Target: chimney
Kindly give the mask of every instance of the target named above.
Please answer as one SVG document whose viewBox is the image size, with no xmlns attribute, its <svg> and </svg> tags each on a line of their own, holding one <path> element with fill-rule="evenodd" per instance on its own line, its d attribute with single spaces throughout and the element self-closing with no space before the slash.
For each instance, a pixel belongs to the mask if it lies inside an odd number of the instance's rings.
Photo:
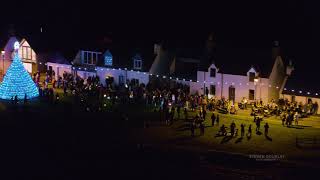
<svg viewBox="0 0 320 180">
<path fill-rule="evenodd" d="M 275 41 L 273 42 L 272 53 L 272 60 L 274 60 L 279 56 L 281 56 L 280 45 L 279 46 L 279 41 Z"/>
<path fill-rule="evenodd" d="M 290 59 L 289 64 L 288 66 L 287 64 L 286 71 L 287 76 L 290 76 L 291 75 L 293 70 L 294 70 L 294 67 L 291 60 Z"/>
<path fill-rule="evenodd" d="M 154 54 L 157 55 L 159 54 L 161 46 L 158 44 L 154 44 Z"/>
<path fill-rule="evenodd" d="M 15 36 L 16 32 L 15 29 L 14 24 L 10 24 L 8 30 L 8 34 L 9 38 L 13 36 Z"/>
</svg>

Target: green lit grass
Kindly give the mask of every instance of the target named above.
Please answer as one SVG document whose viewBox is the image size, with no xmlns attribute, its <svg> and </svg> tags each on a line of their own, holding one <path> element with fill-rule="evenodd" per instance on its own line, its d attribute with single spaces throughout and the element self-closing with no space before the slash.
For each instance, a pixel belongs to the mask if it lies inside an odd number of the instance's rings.
<svg viewBox="0 0 320 180">
<path fill-rule="evenodd" d="M 135 129 L 132 131 L 135 135 L 135 140 L 137 141 L 154 144 L 155 143 L 160 143 L 177 146 L 182 146 L 188 148 L 200 148 L 204 150 L 214 150 L 225 151 L 235 153 L 251 154 L 258 153 L 285 155 L 287 160 L 294 160 L 302 158 L 320 158 L 320 149 L 302 149 L 296 147 L 296 138 L 313 138 L 315 137 L 320 138 L 320 118 L 317 116 L 312 116 L 308 118 L 305 118 L 298 123 L 303 126 L 305 126 L 300 129 L 283 127 L 279 118 L 275 117 L 266 118 L 261 122 L 260 131 L 263 135 L 257 135 L 255 130 L 256 126 L 253 121 L 253 117 L 249 115 L 250 111 L 241 111 L 236 115 L 224 114 L 220 114 L 220 120 L 219 127 L 216 125 L 212 128 L 210 119 L 212 112 L 207 113 L 205 124 L 205 136 L 199 136 L 199 129 L 196 129 L 196 137 L 191 138 L 191 132 L 187 127 L 187 123 L 182 120 L 178 120 L 171 126 L 162 126 L 156 125 L 149 128 L 141 129 Z M 215 137 L 221 125 L 224 124 L 229 127 L 233 120 L 236 124 L 236 127 L 239 129 L 238 136 L 228 141 L 223 143 L 223 137 Z M 247 128 L 251 123 L 253 135 L 249 141 L 246 136 L 239 143 L 240 133 L 240 125 L 245 123 L 245 135 L 247 132 Z M 269 125 L 269 136 L 272 140 L 266 138 L 264 134 L 264 126 L 267 121 Z M 190 111 L 189 115 L 193 116 L 196 114 Z M 183 113 L 181 113 L 181 117 L 183 118 Z"/>
</svg>

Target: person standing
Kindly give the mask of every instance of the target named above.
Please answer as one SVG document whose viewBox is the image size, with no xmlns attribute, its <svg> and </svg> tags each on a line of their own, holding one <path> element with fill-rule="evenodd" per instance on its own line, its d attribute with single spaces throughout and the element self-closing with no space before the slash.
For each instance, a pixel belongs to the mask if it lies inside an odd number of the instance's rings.
<svg viewBox="0 0 320 180">
<path fill-rule="evenodd" d="M 231 132 L 231 136 L 234 136 L 235 130 L 236 125 L 235 125 L 234 121 L 233 121 L 230 126 Z"/>
<path fill-rule="evenodd" d="M 171 124 L 173 122 L 175 113 L 175 108 L 173 105 L 170 112 L 170 116 Z"/>
<path fill-rule="evenodd" d="M 298 125 L 298 112 L 295 112 L 294 117 L 295 125 Z"/>
<path fill-rule="evenodd" d="M 27 104 L 27 94 L 25 92 L 24 100 L 24 104 Z"/>
<path fill-rule="evenodd" d="M 18 104 L 18 96 L 16 94 L 14 98 L 14 103 L 17 104 Z"/>
<path fill-rule="evenodd" d="M 206 108 L 203 108 L 202 114 L 204 115 L 202 116 L 204 121 L 206 120 Z"/>
<path fill-rule="evenodd" d="M 247 137 L 251 137 L 252 133 L 252 127 L 250 123 L 248 130 L 248 132 Z"/>
<path fill-rule="evenodd" d="M 216 118 L 214 113 L 212 113 L 211 119 L 212 125 L 213 127 L 216 119 Z"/>
<path fill-rule="evenodd" d="M 290 115 L 289 122 L 289 126 L 291 126 L 293 121 L 294 121 L 294 114 L 291 110 Z"/>
<path fill-rule="evenodd" d="M 200 133 L 202 137 L 204 134 L 205 129 L 204 124 L 205 123 L 201 123 L 200 126 Z"/>
<path fill-rule="evenodd" d="M 241 137 L 243 137 L 245 132 L 244 125 L 245 124 L 241 124 Z"/>
<path fill-rule="evenodd" d="M 289 124 L 289 121 L 290 117 L 289 112 L 285 114 L 285 123 L 287 126 L 288 128 Z"/>
<path fill-rule="evenodd" d="M 265 136 L 268 136 L 268 132 L 269 126 L 267 122 L 264 126 L 265 130 Z"/>
<path fill-rule="evenodd" d="M 281 118 L 282 120 L 282 124 L 284 127 L 286 119 L 286 114 L 284 113 Z"/>
<path fill-rule="evenodd" d="M 194 123 L 192 121 L 190 128 L 191 132 L 191 136 L 194 137 L 194 133 L 195 129 Z"/>
<path fill-rule="evenodd" d="M 259 132 L 260 128 L 260 120 L 261 122 L 260 118 L 257 118 L 256 123 L 256 132 Z"/>
<path fill-rule="evenodd" d="M 208 97 L 209 91 L 208 87 L 206 87 L 205 92 L 206 93 L 206 97 Z"/>
<path fill-rule="evenodd" d="M 164 115 L 166 123 L 167 126 L 169 124 L 170 116 L 169 108 L 167 107 L 165 107 L 164 112 L 165 110 L 165 115 Z"/>
<path fill-rule="evenodd" d="M 67 87 L 68 86 L 64 85 L 64 96 L 68 95 L 67 94 Z"/>
<path fill-rule="evenodd" d="M 177 112 L 178 120 L 180 120 L 180 117 L 181 107 L 179 103 L 177 107 Z"/>
</svg>

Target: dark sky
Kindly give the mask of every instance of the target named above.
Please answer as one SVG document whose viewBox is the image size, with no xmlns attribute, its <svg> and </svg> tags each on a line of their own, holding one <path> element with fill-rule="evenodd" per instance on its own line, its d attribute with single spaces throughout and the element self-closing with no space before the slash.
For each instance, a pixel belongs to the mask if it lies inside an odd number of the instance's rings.
<svg viewBox="0 0 320 180">
<path fill-rule="evenodd" d="M 7 4 L 2 1 L 1 10 L 2 23 L 1 30 L 1 39 L 5 38 L 10 24 L 14 24 L 18 35 L 26 35 L 41 44 L 41 50 L 56 50 L 68 53 L 80 47 L 89 45 L 106 36 L 112 37 L 113 45 L 125 53 L 136 47 L 152 53 L 153 44 L 160 40 L 167 40 L 171 43 L 178 46 L 198 47 L 203 46 L 209 32 L 214 32 L 217 40 L 217 46 L 224 48 L 271 48 L 272 41 L 279 40 L 286 57 L 293 59 L 296 69 L 297 82 L 303 83 L 307 86 L 320 88 L 320 83 L 315 80 L 319 75 L 318 70 L 320 66 L 318 54 L 320 35 L 320 24 L 319 5 L 311 2 L 291 0 L 283 1 L 275 1 L 271 0 L 262 2 L 258 1 L 211 1 L 207 3 L 195 1 L 191 3 L 184 1 L 178 3 L 159 1 L 153 1 L 148 3 L 109 1 L 98 1 L 92 0 L 83 2 L 77 1 L 61 1 L 57 0 L 49 2 L 44 1 L 38 2 L 25 1 Z M 235 59 L 245 59 L 251 57 L 235 57 Z M 44 32 L 40 34 L 40 27 L 43 27 Z"/>
</svg>

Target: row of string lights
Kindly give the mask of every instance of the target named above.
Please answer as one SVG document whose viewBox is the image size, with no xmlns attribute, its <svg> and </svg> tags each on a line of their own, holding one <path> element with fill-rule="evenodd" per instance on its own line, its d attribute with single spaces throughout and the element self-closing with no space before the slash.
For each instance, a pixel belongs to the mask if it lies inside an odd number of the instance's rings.
<svg viewBox="0 0 320 180">
<path fill-rule="evenodd" d="M 218 82 L 208 81 L 210 82 L 204 81 L 203 82 L 192 80 L 188 80 L 184 78 L 174 77 L 168 76 L 170 77 L 164 76 L 162 76 L 145 72 L 138 71 L 132 70 L 134 69 L 129 70 L 126 68 L 103 68 L 97 68 L 97 67 L 93 70 L 98 71 L 105 71 L 103 70 L 109 71 L 113 71 L 118 70 L 122 71 L 122 70 L 134 72 L 138 74 L 143 73 L 141 74 L 152 76 L 159 78 L 159 77 L 165 79 L 167 78 L 171 80 L 181 81 L 186 82 L 190 82 L 208 84 L 217 84 L 218 86 L 222 83 Z M 84 67 L 72 67 L 72 70 L 82 70 L 87 71 L 88 69 Z M 56 66 L 58 67 L 70 69 L 71 65 L 62 65 L 60 66 Z M 303 94 L 303 91 L 300 90 L 298 91 L 291 89 L 292 94 L 293 93 L 298 92 L 299 94 Z M 267 86 L 270 88 L 274 87 L 273 88 L 279 89 L 281 87 L 277 86 L 273 86 L 270 84 Z M 238 83 L 230 82 L 224 82 L 225 85 L 229 84 L 234 85 L 238 84 Z M 239 87 L 240 86 L 245 85 L 249 86 L 250 84 L 251 83 L 247 83 L 245 84 L 239 83 Z M 261 83 L 257 83 L 255 83 L 260 85 L 258 86 L 264 86 L 268 84 Z M 309 95 L 313 94 L 309 91 L 304 92 Z M 315 93 L 312 95 L 319 96 L 320 93 Z M 285 91 L 291 91 L 287 88 L 282 89 Z M 44 64 L 40 62 L 39 64 Z M 43 63 L 46 65 L 47 65 L 47 63 Z"/>
</svg>

